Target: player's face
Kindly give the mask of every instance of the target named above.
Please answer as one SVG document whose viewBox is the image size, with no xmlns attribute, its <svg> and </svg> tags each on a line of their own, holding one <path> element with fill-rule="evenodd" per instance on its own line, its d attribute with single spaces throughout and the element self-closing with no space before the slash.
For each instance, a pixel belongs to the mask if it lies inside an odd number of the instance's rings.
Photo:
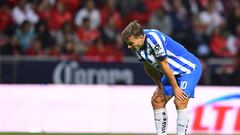
<svg viewBox="0 0 240 135">
<path fill-rule="evenodd" d="M 142 46 L 143 48 L 145 37 L 145 35 L 141 35 L 143 36 L 134 37 L 136 36 L 130 36 L 127 41 L 128 47 L 130 49 L 135 51 L 141 48 Z"/>
</svg>

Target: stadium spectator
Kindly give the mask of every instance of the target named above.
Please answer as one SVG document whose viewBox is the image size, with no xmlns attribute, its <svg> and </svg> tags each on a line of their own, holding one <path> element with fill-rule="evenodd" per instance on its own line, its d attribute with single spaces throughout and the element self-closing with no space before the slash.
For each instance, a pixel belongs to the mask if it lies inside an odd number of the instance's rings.
<svg viewBox="0 0 240 135">
<path fill-rule="evenodd" d="M 8 27 L 10 26 L 13 20 L 12 20 L 10 11 L 11 11 L 7 4 L 5 2 L 1 2 L 0 5 L 0 16 L 1 14 L 0 21 L 0 32 L 4 32 L 7 28 Z"/>
<path fill-rule="evenodd" d="M 237 8 L 239 8 L 240 4 L 240 1 L 236 0 L 221 0 L 221 2 L 222 2 L 224 7 L 224 11 L 222 15 L 227 18 L 232 15 L 229 14 L 232 14 L 234 9 Z"/>
<path fill-rule="evenodd" d="M 119 30 L 119 28 L 120 30 L 122 26 L 122 22 L 120 14 L 116 9 L 116 0 L 106 0 L 106 6 L 104 6 L 100 9 L 101 19 L 101 27 L 104 27 L 106 25 L 106 21 L 107 23 L 109 19 L 113 19 L 113 22 L 115 26 L 114 27 Z"/>
<path fill-rule="evenodd" d="M 50 5 L 49 0 L 40 0 L 36 2 L 36 7 L 37 5 L 36 9 L 36 13 L 39 17 L 40 20 L 43 21 L 47 22 L 51 20 L 51 11 L 53 7 L 54 6 Z"/>
<path fill-rule="evenodd" d="M 105 45 L 104 45 L 102 40 L 101 38 L 97 38 L 89 48 L 86 53 L 86 55 L 85 55 L 88 60 L 92 61 L 105 62 L 107 61 L 107 56 L 105 55 L 108 55 L 109 50 L 108 50 L 109 48 Z"/>
<path fill-rule="evenodd" d="M 61 48 L 55 41 L 52 47 L 51 45 L 51 47 L 47 53 L 48 56 L 56 58 L 60 58 L 60 57 L 62 53 L 61 52 Z"/>
<path fill-rule="evenodd" d="M 200 57 L 200 58 L 204 58 L 204 59 L 209 57 L 211 53 L 210 54 L 209 43 L 209 36 L 205 33 L 206 29 L 206 28 L 199 20 L 199 19 L 198 15 L 192 15 L 192 21 L 191 25 L 192 29 L 190 31 L 188 35 L 188 42 L 186 47 L 193 53 Z"/>
<path fill-rule="evenodd" d="M 223 14 L 224 10 L 224 6 L 223 5 L 222 0 L 210 0 L 212 1 L 208 1 L 208 5 L 212 5 L 211 4 L 215 5 L 215 9 L 217 13 L 218 11 L 218 13 Z"/>
<path fill-rule="evenodd" d="M 240 46 L 240 23 L 238 24 L 237 24 L 234 31 L 235 31 L 235 35 L 232 33 L 228 32 L 227 35 L 228 33 L 227 38 L 227 47 L 231 53 L 234 57 L 236 56 L 239 50 Z"/>
<path fill-rule="evenodd" d="M 237 25 L 240 24 L 240 6 L 238 3 L 237 6 L 234 7 L 231 11 L 228 17 L 227 18 L 227 22 L 228 28 L 231 32 L 232 33 L 235 35 L 236 35 L 236 31 L 235 30 Z"/>
<path fill-rule="evenodd" d="M 106 21 L 108 21 L 104 23 L 107 23 L 102 27 L 101 31 L 101 35 L 103 39 L 103 42 L 108 44 L 111 43 L 115 42 L 116 36 L 118 31 L 117 30 L 115 23 L 115 18 L 110 16 L 109 17 Z"/>
<path fill-rule="evenodd" d="M 185 7 L 187 11 L 190 16 L 192 15 L 196 15 L 200 12 L 199 1 L 197 0 L 184 0 L 183 3 L 183 4 Z"/>
<path fill-rule="evenodd" d="M 173 0 L 175 1 L 171 1 L 171 8 L 172 8 L 170 12 L 170 16 L 172 21 L 173 26 L 173 30 L 172 33 L 173 33 L 172 37 L 176 40 L 180 42 L 180 43 L 187 44 L 187 33 L 189 29 L 189 25 L 190 25 L 188 16 L 187 11 L 183 5 L 182 4 L 180 0 Z M 182 25 L 179 25 L 180 24 Z"/>
<path fill-rule="evenodd" d="M 25 54 L 31 56 L 38 56 L 45 55 L 44 49 L 42 48 L 42 44 L 40 40 L 36 38 L 32 40 L 34 41 L 31 42 L 31 46 L 27 49 Z"/>
<path fill-rule="evenodd" d="M 20 44 L 24 51 L 25 51 L 30 47 L 30 43 L 33 39 L 35 37 L 35 33 L 34 32 L 32 28 L 31 30 L 31 23 L 28 21 L 24 21 L 19 29 L 16 30 L 16 35 L 20 41 Z"/>
<path fill-rule="evenodd" d="M 19 43 L 19 40 L 17 36 L 13 36 L 11 37 L 10 38 L 10 39 L 8 43 L 0 48 L 0 54 L 3 55 L 9 55 L 16 56 L 21 55 L 23 54 L 23 50 Z"/>
<path fill-rule="evenodd" d="M 71 60 L 77 60 L 78 58 L 78 56 L 76 54 L 76 50 L 75 49 L 76 45 L 71 41 L 66 41 L 66 42 L 63 47 L 62 50 L 62 59 Z"/>
<path fill-rule="evenodd" d="M 13 8 L 12 13 L 13 20 L 19 25 L 20 25 L 25 21 L 29 21 L 29 22 L 34 24 L 38 22 L 39 18 L 38 16 L 32 8 L 31 4 L 26 2 L 28 1 L 26 0 L 18 0 L 17 3 L 17 5 Z"/>
<path fill-rule="evenodd" d="M 171 35 L 172 33 L 173 26 L 172 23 L 171 18 L 167 12 L 164 8 L 159 8 L 158 10 L 154 11 L 150 17 L 148 24 L 149 27 L 155 29 L 157 29 L 168 35 Z"/>
<path fill-rule="evenodd" d="M 100 14 L 99 10 L 95 7 L 95 4 L 93 0 L 87 0 L 84 7 L 79 10 L 76 14 L 75 20 L 74 21 L 75 25 L 82 27 L 80 26 L 82 26 L 84 22 L 84 18 L 88 17 L 90 21 L 90 28 L 93 29 L 97 29 L 100 24 Z"/>
<path fill-rule="evenodd" d="M 36 25 L 35 27 L 36 39 L 37 37 L 40 41 L 42 45 L 42 48 L 46 50 L 47 50 L 54 44 L 54 40 L 52 36 L 50 34 L 47 23 L 43 21 L 39 21 Z"/>
<path fill-rule="evenodd" d="M 207 5 L 207 9 L 202 11 L 199 13 L 200 21 L 204 24 L 207 29 L 206 28 L 206 33 L 209 35 L 211 35 L 213 29 L 216 27 L 222 26 L 225 22 L 224 23 L 224 19 L 219 12 L 217 12 L 215 3 L 209 3 L 209 5 Z"/>
<path fill-rule="evenodd" d="M 229 48 L 229 46 L 227 44 L 227 36 L 228 36 L 226 32 L 224 34 L 224 31 L 220 28 L 222 27 L 217 27 L 213 29 L 212 34 L 210 40 L 210 46 L 212 53 L 213 51 L 214 56 L 219 57 L 233 57 L 234 55 Z"/>
<path fill-rule="evenodd" d="M 112 61 L 119 62 L 122 60 L 122 56 L 123 54 L 121 53 L 122 51 L 114 45 L 108 44 L 108 45 L 103 43 L 102 39 L 101 38 L 97 38 L 93 43 L 93 45 L 91 45 L 87 51 L 85 57 L 86 55 L 87 60 L 91 61 L 104 62 L 108 62 Z"/>
<path fill-rule="evenodd" d="M 80 6 L 82 5 L 83 1 L 84 0 L 60 0 L 65 6 L 66 4 L 66 9 L 72 13 L 70 14 L 75 14 L 75 13 Z"/>
<path fill-rule="evenodd" d="M 87 17 L 83 19 L 83 23 L 81 27 L 80 25 L 76 30 L 76 33 L 81 42 L 86 45 L 86 49 L 88 46 L 88 45 L 92 44 L 94 40 L 98 38 L 100 35 L 100 31 L 99 33 L 98 29 L 92 29 L 90 25 L 91 25 L 90 22 L 91 24 L 89 17 L 88 19 Z"/>
<path fill-rule="evenodd" d="M 57 30 L 61 29 L 65 22 L 73 23 L 72 22 L 73 16 L 70 11 L 66 10 L 66 8 L 64 4 L 60 1 L 57 1 L 55 6 L 52 11 L 51 9 L 51 13 L 50 17 L 51 16 L 48 21 L 49 27 L 49 29 L 53 31 L 54 32 L 59 31 Z"/>
<path fill-rule="evenodd" d="M 130 13 L 134 10 L 135 4 L 132 3 L 134 3 L 138 0 L 117 0 L 116 3 L 116 7 L 120 14 L 120 16 L 124 18 Z M 124 8 L 127 7 L 129 8 Z M 140 8 L 142 8 L 141 6 Z"/>
<path fill-rule="evenodd" d="M 140 22 L 144 25 L 146 25 L 148 21 L 150 13 L 148 11 L 146 6 L 144 2 L 146 2 L 143 0 L 126 0 L 122 1 L 119 1 L 119 4 L 118 8 L 123 18 L 123 24 L 124 26 L 128 24 L 130 21 L 135 20 L 139 20 L 139 22 Z M 127 7 L 129 8 L 126 8 Z"/>
<path fill-rule="evenodd" d="M 55 38 L 57 42 L 57 44 L 60 44 L 58 45 L 63 46 L 64 43 L 66 43 L 66 41 L 72 41 L 76 44 L 79 44 L 80 41 L 73 29 L 73 27 L 71 23 L 67 22 L 65 22 L 61 28 L 62 29 L 59 29 L 56 33 Z"/>
<path fill-rule="evenodd" d="M 164 4 L 164 0 L 144 0 L 144 4 L 146 5 L 147 13 L 148 11 L 150 15 L 151 14 L 157 10 L 163 8 Z"/>
<path fill-rule="evenodd" d="M 240 50 L 240 23 L 238 23 L 235 29 L 236 37 L 236 45 L 238 49 L 238 53 Z"/>
</svg>

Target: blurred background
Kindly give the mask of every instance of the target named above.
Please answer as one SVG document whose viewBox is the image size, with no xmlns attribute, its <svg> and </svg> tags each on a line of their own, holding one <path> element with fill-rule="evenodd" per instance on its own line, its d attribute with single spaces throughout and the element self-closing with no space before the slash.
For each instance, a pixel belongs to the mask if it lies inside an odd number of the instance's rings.
<svg viewBox="0 0 240 135">
<path fill-rule="evenodd" d="M 182 44 L 186 48 L 201 60 L 203 67 L 203 74 L 199 83 L 201 89 L 207 88 L 207 90 L 218 89 L 223 89 L 231 91 L 234 85 L 234 91 L 239 103 L 240 83 L 240 0 L 1 0 L 0 6 L 0 90 L 5 90 L 5 85 L 11 91 L 12 87 L 17 87 L 21 84 L 28 84 L 26 89 L 31 89 L 31 86 L 46 84 L 59 86 L 57 85 L 69 84 L 70 89 L 75 86 L 86 85 L 98 87 L 100 83 L 106 87 L 123 85 L 127 89 L 136 86 L 152 87 L 154 84 L 144 72 L 142 65 L 137 60 L 133 53 L 127 49 L 127 45 L 122 41 L 121 32 L 126 25 L 133 20 L 137 20 L 142 24 L 144 28 L 152 28 L 160 30 Z M 238 132 L 240 128 L 240 111 L 236 111 L 237 129 Z M 2 104 L 8 101 L 3 100 Z M 238 105 L 236 110 L 240 110 Z"/>
<path fill-rule="evenodd" d="M 133 53 L 128 51 L 122 40 L 120 34 L 123 28 L 131 21 L 137 19 L 146 28 L 151 28 L 158 29 L 167 34 L 182 44 L 190 51 L 201 59 L 204 68 L 204 72 L 199 85 L 240 85 L 240 74 L 239 70 L 240 52 L 240 9 L 239 0 L 122 0 L 49 0 L 6 0 L 0 2 L 0 12 L 1 16 L 0 25 L 0 53 L 1 57 L 0 78 L 0 83 L 58 83 L 52 79 L 55 69 L 60 61 L 74 61 L 81 65 L 87 71 L 93 69 L 92 73 L 87 74 L 80 80 L 73 79 L 67 80 L 63 78 L 57 78 L 63 83 L 96 83 L 147 84 L 151 84 L 151 81 L 145 81 L 145 75 L 141 74 L 137 78 L 135 73 L 142 69 L 137 61 Z M 114 82 L 104 81 L 96 81 L 96 76 L 105 76 L 95 74 L 110 74 L 112 68 L 121 72 L 126 67 L 132 74 L 132 79 L 127 81 L 124 77 L 118 79 Z M 92 81 L 88 80 L 92 77 Z M 116 63 L 117 65 L 111 63 Z"/>
</svg>

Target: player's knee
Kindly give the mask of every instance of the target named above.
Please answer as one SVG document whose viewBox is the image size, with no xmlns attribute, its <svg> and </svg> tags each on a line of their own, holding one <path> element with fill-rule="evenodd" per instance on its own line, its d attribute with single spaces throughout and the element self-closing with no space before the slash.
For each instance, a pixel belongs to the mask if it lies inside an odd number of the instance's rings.
<svg viewBox="0 0 240 135">
<path fill-rule="evenodd" d="M 166 103 L 165 98 L 163 95 L 159 95 L 161 96 L 156 96 L 152 98 L 152 105 L 155 106 L 164 107 Z"/>
<path fill-rule="evenodd" d="M 188 101 L 189 99 L 182 101 L 176 98 L 174 99 L 174 103 L 176 107 L 176 108 L 180 109 L 185 108 L 187 107 Z"/>
</svg>

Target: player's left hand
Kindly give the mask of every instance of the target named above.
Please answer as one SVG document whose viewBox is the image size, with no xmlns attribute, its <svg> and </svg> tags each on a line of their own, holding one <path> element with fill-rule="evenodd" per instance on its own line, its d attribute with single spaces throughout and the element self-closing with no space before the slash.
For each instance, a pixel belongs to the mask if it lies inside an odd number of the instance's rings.
<svg viewBox="0 0 240 135">
<path fill-rule="evenodd" d="M 180 88 L 179 87 L 175 89 L 174 88 L 174 93 L 175 97 L 181 101 L 184 101 L 188 99 L 188 97 L 186 93 Z"/>
</svg>

